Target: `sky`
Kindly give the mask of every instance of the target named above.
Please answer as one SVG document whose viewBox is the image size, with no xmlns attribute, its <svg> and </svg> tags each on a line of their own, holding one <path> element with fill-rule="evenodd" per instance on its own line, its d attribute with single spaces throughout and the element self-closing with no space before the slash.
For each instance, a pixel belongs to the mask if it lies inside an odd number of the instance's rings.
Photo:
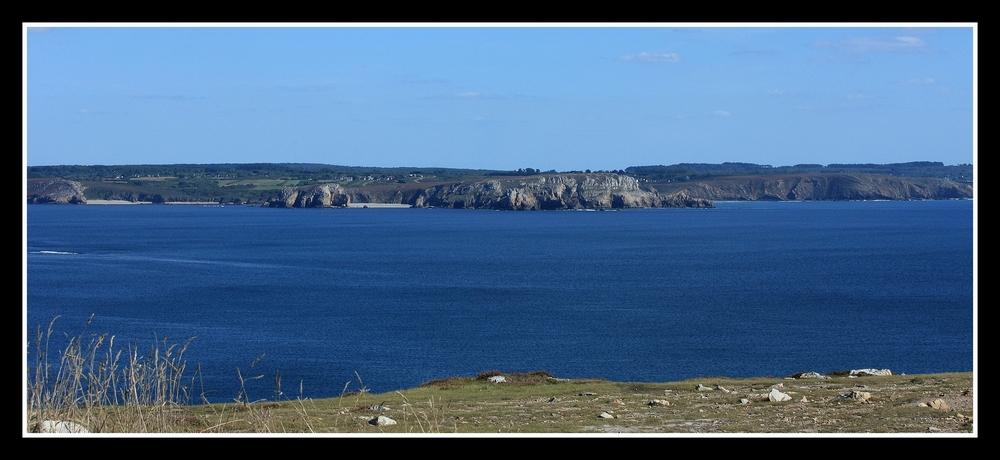
<svg viewBox="0 0 1000 460">
<path fill-rule="evenodd" d="M 746 162 L 773 165 L 939 161 L 949 165 L 974 162 L 976 142 L 976 25 L 969 23 L 919 24 L 850 27 L 834 24 L 800 26 L 651 24 L 637 25 L 382 25 L 297 25 L 247 24 L 240 27 L 164 24 L 139 26 L 24 23 L 23 27 L 24 161 L 28 166 L 55 165 L 293 162 L 385 167 L 403 166 L 490 169 L 618 170 L 633 166 L 690 163 Z"/>
</svg>

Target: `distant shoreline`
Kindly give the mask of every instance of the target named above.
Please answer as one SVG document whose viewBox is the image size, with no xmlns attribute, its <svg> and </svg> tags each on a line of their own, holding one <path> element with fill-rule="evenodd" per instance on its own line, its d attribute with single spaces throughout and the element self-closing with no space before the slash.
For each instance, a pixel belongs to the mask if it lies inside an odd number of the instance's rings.
<svg viewBox="0 0 1000 460">
<path fill-rule="evenodd" d="M 125 200 L 99 200 L 94 199 L 90 200 L 87 200 L 87 204 L 104 205 L 138 205 L 153 204 L 152 202 L 146 201 L 136 201 L 136 202 Z M 177 205 L 219 205 L 219 202 L 166 202 L 160 204 Z"/>
</svg>

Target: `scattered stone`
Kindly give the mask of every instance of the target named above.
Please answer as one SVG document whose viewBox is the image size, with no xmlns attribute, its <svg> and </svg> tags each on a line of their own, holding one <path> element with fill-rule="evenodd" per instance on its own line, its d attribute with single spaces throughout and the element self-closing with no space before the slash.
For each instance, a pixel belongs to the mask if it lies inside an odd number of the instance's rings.
<svg viewBox="0 0 1000 460">
<path fill-rule="evenodd" d="M 711 391 L 712 389 L 713 388 L 700 384 L 698 384 L 695 389 L 697 390 L 695 391 Z"/>
<path fill-rule="evenodd" d="M 589 392 L 585 392 L 583 393 L 579 393 L 578 396 L 596 396 L 596 393 Z"/>
<path fill-rule="evenodd" d="M 951 407 L 947 404 L 946 404 L 944 400 L 940 399 L 937 399 L 928 404 L 930 407 L 935 409 L 942 410 L 951 410 Z"/>
<path fill-rule="evenodd" d="M 613 419 L 616 417 L 615 416 L 608 412 L 603 412 L 597 417 L 604 419 Z"/>
<path fill-rule="evenodd" d="M 820 374 L 816 372 L 805 372 L 793 375 L 794 378 L 799 379 L 829 379 L 830 377 Z"/>
<path fill-rule="evenodd" d="M 856 384 L 855 387 L 858 388 L 867 388 L 867 386 L 862 384 Z"/>
<path fill-rule="evenodd" d="M 859 377 L 866 376 L 889 376 L 893 375 L 890 369 L 879 369 L 867 368 L 865 369 L 856 369 L 850 371 L 849 376 Z"/>
<path fill-rule="evenodd" d="M 804 394 L 800 400 L 800 402 L 807 403 L 805 402 L 810 402 Z"/>
<path fill-rule="evenodd" d="M 714 390 L 721 391 L 728 394 L 731 393 L 730 390 L 727 389 L 719 385 L 717 385 Z"/>
<path fill-rule="evenodd" d="M 746 398 L 741 398 L 739 401 L 740 404 L 749 404 L 750 402 L 750 400 Z"/>
<path fill-rule="evenodd" d="M 851 391 L 851 392 L 844 394 L 838 396 L 838 398 L 843 399 L 850 399 L 857 400 L 863 402 L 868 402 L 871 397 L 871 393 L 865 392 L 855 391 Z"/>
<path fill-rule="evenodd" d="M 498 383 L 503 383 L 507 382 L 506 378 L 501 375 L 497 375 L 495 376 L 488 377 L 490 382 L 500 384 Z"/>
<path fill-rule="evenodd" d="M 35 428 L 35 432 L 42 433 L 89 433 L 89 430 L 82 426 L 73 422 L 66 421 L 46 420 L 37 424 Z"/>
<path fill-rule="evenodd" d="M 616 399 L 610 402 L 613 404 L 620 405 L 625 405 L 625 404 L 622 400 L 618 399 Z"/>
<path fill-rule="evenodd" d="M 560 401 L 560 399 L 556 397 L 553 397 L 548 400 L 549 403 L 554 403 Z"/>
<path fill-rule="evenodd" d="M 772 402 L 777 402 L 788 401 L 792 399 L 789 395 L 781 392 L 777 389 L 772 389 L 767 396 L 768 400 Z"/>
<path fill-rule="evenodd" d="M 783 383 L 777 383 L 779 384 L 772 385 L 771 388 L 774 389 L 783 389 L 784 387 Z"/>
<path fill-rule="evenodd" d="M 658 399 L 654 399 L 648 403 L 648 406 L 652 407 L 653 406 L 668 406 L 670 405 L 669 401 L 665 400 Z"/>
<path fill-rule="evenodd" d="M 371 419 L 368 423 L 375 426 L 383 426 L 394 425 L 398 422 L 388 417 L 380 415 L 376 418 Z"/>
</svg>

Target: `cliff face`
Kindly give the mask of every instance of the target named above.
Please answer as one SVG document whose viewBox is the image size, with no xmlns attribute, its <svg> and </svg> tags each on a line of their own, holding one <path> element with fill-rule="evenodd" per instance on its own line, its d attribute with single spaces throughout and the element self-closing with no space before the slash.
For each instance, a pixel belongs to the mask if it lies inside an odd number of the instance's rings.
<svg viewBox="0 0 1000 460">
<path fill-rule="evenodd" d="M 713 207 L 707 200 L 692 199 L 686 195 L 661 196 L 654 190 L 641 188 L 637 180 L 631 177 L 614 174 L 560 174 L 511 179 L 498 179 L 479 182 L 444 185 L 426 190 L 414 198 L 413 206 L 514 210 L 600 209 L 666 207 Z"/>
<path fill-rule="evenodd" d="M 279 199 L 269 203 L 273 207 L 290 207 L 345 206 L 352 202 L 409 204 L 415 207 L 435 207 L 481 209 L 516 210 L 601 209 L 664 207 L 714 207 L 708 200 L 695 198 L 684 192 L 662 196 L 655 190 L 642 188 L 635 178 L 613 174 L 557 174 L 446 184 L 420 189 L 370 191 L 355 189 L 346 189 L 330 184 L 284 189 Z"/>
<path fill-rule="evenodd" d="M 60 179 L 29 179 L 27 182 L 27 203 L 86 204 L 86 199 L 83 192 L 84 188 L 79 182 L 71 181 Z"/>
<path fill-rule="evenodd" d="M 935 178 L 911 178 L 881 175 L 857 174 L 817 174 L 813 175 L 784 175 L 728 177 L 706 181 L 675 183 L 659 186 L 660 191 L 685 192 L 692 197 L 720 201 L 789 201 L 884 200 L 964 199 L 973 197 L 971 185 Z"/>
<path fill-rule="evenodd" d="M 296 207 L 300 208 L 323 207 L 345 207 L 350 204 L 350 197 L 340 185 L 336 184 L 321 184 L 317 185 L 298 187 L 286 187 L 282 189 L 280 197 L 276 200 L 268 201 L 269 207 Z"/>
</svg>

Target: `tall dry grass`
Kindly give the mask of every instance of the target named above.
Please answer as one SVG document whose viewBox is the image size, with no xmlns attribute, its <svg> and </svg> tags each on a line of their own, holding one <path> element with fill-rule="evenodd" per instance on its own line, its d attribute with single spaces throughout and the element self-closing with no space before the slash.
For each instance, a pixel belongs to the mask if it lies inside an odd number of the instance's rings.
<svg viewBox="0 0 1000 460">
<path fill-rule="evenodd" d="M 148 351 L 133 341 L 124 346 L 118 345 L 114 335 L 89 333 L 92 315 L 83 330 L 75 336 L 64 334 L 68 343 L 54 355 L 49 346 L 59 338 L 54 332 L 57 316 L 44 330 L 39 325 L 33 339 L 33 358 L 29 364 L 26 386 L 27 430 L 38 431 L 44 421 L 72 422 L 90 432 L 102 433 L 243 432 L 267 432 L 280 431 L 281 425 L 270 416 L 273 405 L 256 404 L 264 400 L 251 401 L 244 387 L 233 404 L 209 404 L 203 392 L 197 395 L 191 394 L 201 370 L 196 368 L 190 377 L 185 375 L 188 370 L 184 356 L 194 337 L 181 344 L 169 344 L 166 338 L 155 340 Z M 282 395 L 280 388 L 280 374 L 275 374 L 275 400 Z M 191 411 L 194 396 L 205 410 Z M 241 383 L 258 377 L 245 377 L 238 368 L 237 375 Z M 300 409 L 305 420 L 308 416 L 303 405 Z M 263 356 L 251 363 L 251 369 Z"/>
<path fill-rule="evenodd" d="M 94 316 L 91 316 L 82 332 L 74 337 L 67 336 L 68 344 L 54 357 L 50 351 L 56 317 L 43 332 L 40 325 L 34 337 L 34 360 L 29 369 L 27 385 L 27 407 L 28 427 L 34 427 L 43 420 L 72 421 L 92 432 L 155 432 L 168 431 L 176 418 L 173 409 L 191 403 L 190 385 L 185 385 L 186 362 L 183 356 L 194 337 L 182 344 L 168 344 L 166 338 L 154 343 L 148 351 L 141 351 L 135 341 L 124 347 L 116 346 L 115 337 L 107 333 L 98 335 L 87 332 Z"/>
</svg>

